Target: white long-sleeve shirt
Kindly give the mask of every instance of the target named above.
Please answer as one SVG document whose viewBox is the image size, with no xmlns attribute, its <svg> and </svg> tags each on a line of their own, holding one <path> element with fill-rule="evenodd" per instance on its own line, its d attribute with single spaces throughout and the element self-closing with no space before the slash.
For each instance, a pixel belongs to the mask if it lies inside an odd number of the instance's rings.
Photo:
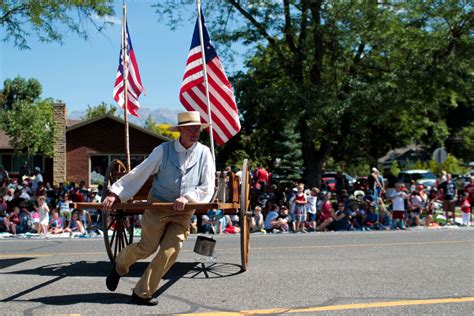
<svg viewBox="0 0 474 316">
<path fill-rule="evenodd" d="M 163 157 L 163 148 L 160 144 L 152 152 L 143 162 L 113 184 L 109 190 L 119 196 L 120 200 L 124 202 L 131 199 L 140 189 L 151 175 L 158 173 Z M 215 189 L 215 168 L 211 153 L 207 149 L 203 168 L 202 169 L 202 184 L 190 191 L 185 193 L 184 196 L 189 202 L 197 203 L 202 202 L 206 203 L 210 201 Z M 174 145 L 177 152 L 181 167 L 183 171 L 188 164 L 197 143 L 187 149 L 180 144 L 179 140 L 174 140 Z"/>
</svg>

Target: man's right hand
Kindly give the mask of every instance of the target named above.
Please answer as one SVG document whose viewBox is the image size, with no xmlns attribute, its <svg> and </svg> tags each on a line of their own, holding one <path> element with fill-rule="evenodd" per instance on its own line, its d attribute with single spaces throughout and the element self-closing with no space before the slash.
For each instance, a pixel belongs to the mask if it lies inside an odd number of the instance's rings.
<svg viewBox="0 0 474 316">
<path fill-rule="evenodd" d="M 111 193 L 106 197 L 102 203 L 102 209 L 106 211 L 112 210 L 111 209 L 112 205 L 120 202 L 120 198 L 114 193 Z"/>
</svg>

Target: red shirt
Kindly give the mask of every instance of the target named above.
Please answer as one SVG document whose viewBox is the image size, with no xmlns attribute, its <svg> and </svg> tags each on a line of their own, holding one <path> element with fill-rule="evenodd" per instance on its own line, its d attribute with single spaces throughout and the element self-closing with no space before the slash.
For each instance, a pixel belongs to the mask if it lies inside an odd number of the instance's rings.
<svg viewBox="0 0 474 316">
<path fill-rule="evenodd" d="M 464 199 L 464 200 L 461 206 L 461 211 L 467 214 L 469 214 L 471 211 L 471 205 L 467 199 Z"/>
<path fill-rule="evenodd" d="M 321 214 L 321 222 L 322 222 L 330 218 L 331 216 L 330 209 L 331 211 L 332 206 L 330 202 L 331 201 L 325 201 L 322 207 Z"/>
<path fill-rule="evenodd" d="M 267 183 L 269 178 L 269 175 L 267 170 L 263 168 L 259 169 L 258 169 L 256 173 L 257 179 L 258 182 L 262 182 Z"/>
<path fill-rule="evenodd" d="M 9 220 L 11 220 L 9 221 L 17 225 L 19 225 L 21 221 L 20 218 L 19 214 L 14 214 L 14 213 L 10 216 Z"/>
<path fill-rule="evenodd" d="M 470 183 L 464 187 L 464 192 L 468 193 L 469 194 L 468 198 L 470 203 L 474 203 L 474 184 Z"/>
</svg>

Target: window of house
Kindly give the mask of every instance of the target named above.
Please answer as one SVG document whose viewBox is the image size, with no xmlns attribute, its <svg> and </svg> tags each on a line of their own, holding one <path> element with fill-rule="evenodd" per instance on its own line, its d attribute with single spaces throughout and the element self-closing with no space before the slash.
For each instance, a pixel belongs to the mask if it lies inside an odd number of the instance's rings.
<svg viewBox="0 0 474 316">
<path fill-rule="evenodd" d="M 103 184 L 106 175 L 106 171 L 109 164 L 112 160 L 118 159 L 125 163 L 126 163 L 126 159 L 125 155 L 91 155 L 90 158 L 90 185 L 94 185 Z M 146 155 L 131 155 L 131 167 L 134 168 L 143 161 L 146 157 Z"/>
</svg>

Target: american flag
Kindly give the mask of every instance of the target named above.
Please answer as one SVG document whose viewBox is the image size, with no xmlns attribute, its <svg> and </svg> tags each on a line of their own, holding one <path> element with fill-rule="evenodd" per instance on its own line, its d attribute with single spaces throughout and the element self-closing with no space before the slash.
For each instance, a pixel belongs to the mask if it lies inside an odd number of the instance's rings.
<svg viewBox="0 0 474 316">
<path fill-rule="evenodd" d="M 128 29 L 128 25 L 125 21 L 127 48 L 125 59 L 126 58 L 128 76 L 127 74 L 127 98 L 128 96 L 127 108 L 129 113 L 135 116 L 139 116 L 137 112 L 139 108 L 139 104 L 138 99 L 141 93 L 145 90 L 142 84 L 139 70 Z M 124 109 L 124 88 L 123 77 L 124 67 L 122 55 L 123 47 L 124 42 L 122 44 L 122 48 L 119 55 L 119 65 L 116 77 L 113 93 L 115 101 Z"/>
<path fill-rule="evenodd" d="M 205 49 L 206 69 L 208 80 L 213 136 L 218 144 L 222 145 L 239 132 L 241 128 L 233 90 L 228 80 L 220 60 L 210 41 L 209 35 L 205 26 L 204 19 L 202 16 L 202 25 L 204 45 Z M 203 69 L 201 48 L 199 34 L 199 18 L 197 18 L 195 27 L 182 84 L 179 95 L 180 101 L 187 111 L 199 111 L 202 122 L 210 123 L 208 115 Z"/>
</svg>

